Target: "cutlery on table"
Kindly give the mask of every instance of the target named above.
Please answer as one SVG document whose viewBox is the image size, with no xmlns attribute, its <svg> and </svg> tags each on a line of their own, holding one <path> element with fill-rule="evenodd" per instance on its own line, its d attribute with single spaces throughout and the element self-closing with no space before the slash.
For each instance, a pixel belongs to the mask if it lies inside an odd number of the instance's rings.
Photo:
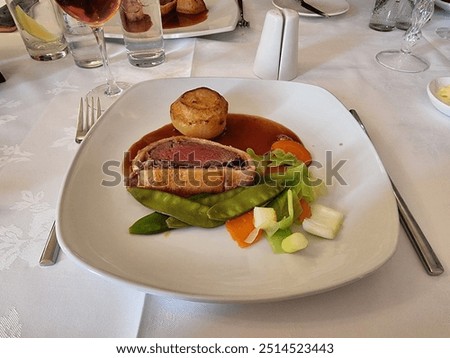
<svg viewBox="0 0 450 358">
<path fill-rule="evenodd" d="M 96 106 L 94 106 L 94 98 L 91 98 L 90 107 L 87 99 L 84 101 L 81 97 L 80 103 L 75 140 L 78 144 L 83 140 L 90 129 L 101 114 L 101 108 L 100 101 L 98 98 L 97 101 Z M 50 266 L 56 263 L 56 262 L 60 249 L 59 245 L 57 241 L 55 226 L 55 222 L 53 222 L 51 229 L 39 261 L 40 266 Z"/>
<path fill-rule="evenodd" d="M 397 203 L 399 214 L 399 219 L 401 224 L 413 246 L 428 274 L 434 276 L 440 275 L 444 272 L 444 268 L 412 214 L 392 180 L 388 175 L 389 180 L 390 180 Z M 350 112 L 358 123 L 369 139 L 371 140 L 369 135 L 361 119 L 355 110 L 351 109 Z"/>
<path fill-rule="evenodd" d="M 318 15 L 325 17 L 329 17 L 329 15 L 317 8 L 308 3 L 303 0 L 296 0 L 299 1 L 301 6 L 306 9 Z"/>
<path fill-rule="evenodd" d="M 237 0 L 238 6 L 239 6 L 240 14 L 240 19 L 238 22 L 238 26 L 241 27 L 249 27 L 250 23 L 246 20 L 245 21 L 244 15 L 243 4 L 243 0 Z"/>
</svg>

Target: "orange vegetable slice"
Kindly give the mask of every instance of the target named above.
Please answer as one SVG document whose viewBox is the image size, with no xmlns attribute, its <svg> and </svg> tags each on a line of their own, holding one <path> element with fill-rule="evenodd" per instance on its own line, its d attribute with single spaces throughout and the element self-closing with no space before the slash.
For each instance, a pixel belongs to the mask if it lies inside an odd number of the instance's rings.
<svg viewBox="0 0 450 358">
<path fill-rule="evenodd" d="M 299 216 L 299 221 L 302 222 L 307 218 L 310 218 L 312 214 L 310 205 L 309 204 L 303 197 L 301 200 L 300 198 L 300 204 L 302 211 L 300 215 Z"/>
<path fill-rule="evenodd" d="M 312 158 L 310 153 L 303 144 L 292 140 L 287 139 L 285 140 L 279 140 L 275 142 L 271 145 L 271 150 L 280 149 L 287 153 L 290 153 L 303 162 L 307 165 L 311 164 Z"/>
<path fill-rule="evenodd" d="M 264 231 L 260 230 L 255 240 L 251 243 L 245 242 L 245 241 L 248 236 L 255 228 L 253 222 L 253 209 L 235 218 L 228 220 L 225 224 L 226 228 L 230 234 L 232 238 L 239 246 L 239 247 L 244 248 L 252 245 L 261 239 L 263 232 Z"/>
</svg>

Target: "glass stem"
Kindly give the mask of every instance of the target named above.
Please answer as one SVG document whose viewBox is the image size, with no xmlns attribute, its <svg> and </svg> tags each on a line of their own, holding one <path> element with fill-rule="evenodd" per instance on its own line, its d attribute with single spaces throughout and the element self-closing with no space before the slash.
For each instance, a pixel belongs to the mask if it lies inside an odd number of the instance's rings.
<svg viewBox="0 0 450 358">
<path fill-rule="evenodd" d="M 412 16 L 412 23 L 410 27 L 406 32 L 404 38 L 403 45 L 401 51 L 404 53 L 410 54 L 412 48 L 417 42 L 421 37 L 421 30 L 431 17 L 434 11 L 434 0 L 417 0 L 413 9 Z"/>
<path fill-rule="evenodd" d="M 111 71 L 109 66 L 109 62 L 106 49 L 106 44 L 104 36 L 104 32 L 103 27 L 94 27 L 93 30 L 95 36 L 99 47 L 100 53 L 102 58 L 103 66 L 106 72 L 107 87 L 104 93 L 108 96 L 113 96 L 118 94 L 122 92 L 122 90 L 117 84 Z"/>
</svg>

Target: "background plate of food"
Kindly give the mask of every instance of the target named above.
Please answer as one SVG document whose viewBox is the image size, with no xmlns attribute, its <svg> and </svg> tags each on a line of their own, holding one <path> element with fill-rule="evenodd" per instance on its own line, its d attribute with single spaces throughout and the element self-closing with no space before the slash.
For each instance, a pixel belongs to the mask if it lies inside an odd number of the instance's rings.
<svg viewBox="0 0 450 358">
<path fill-rule="evenodd" d="M 235 0 L 203 0 L 207 10 L 203 11 L 199 8 L 199 13 L 180 13 L 172 4 L 178 0 L 161 0 L 161 9 L 163 25 L 163 35 L 165 39 L 185 38 L 190 37 L 202 36 L 231 31 L 235 29 L 239 16 L 239 11 Z M 122 29 L 119 15 L 117 15 L 107 23 L 104 28 L 106 38 L 117 39 L 123 38 Z M 189 9 L 189 0 L 181 0 L 186 3 Z"/>
<path fill-rule="evenodd" d="M 105 112 L 82 143 L 68 172 L 62 189 L 57 212 L 57 233 L 63 251 L 83 267 L 106 278 L 115 280 L 149 293 L 196 301 L 215 302 L 257 302 L 281 300 L 315 294 L 333 289 L 365 277 L 383 265 L 395 253 L 398 233 L 398 218 L 396 205 L 388 178 L 372 145 L 348 111 L 334 96 L 323 88 L 303 83 L 225 78 L 182 78 L 147 81 L 135 85 Z M 125 188 L 122 164 L 131 146 L 145 136 L 171 123 L 171 106 L 185 93 L 204 86 L 215 91 L 227 100 L 229 117 L 235 114 L 268 119 L 295 133 L 312 154 L 313 162 L 310 167 L 316 177 L 324 180 L 328 191 L 318 199 L 318 203 L 335 209 L 344 214 L 344 222 L 336 237 L 329 240 L 306 234 L 310 244 L 305 249 L 293 254 L 275 254 L 267 240 L 263 239 L 246 248 L 239 247 L 223 225 L 212 228 L 185 227 L 153 235 L 133 235 L 128 232 L 134 221 L 152 212 L 137 201 Z M 249 137 L 264 136 L 258 129 L 258 133 L 243 135 L 241 146 L 245 148 Z"/>
</svg>

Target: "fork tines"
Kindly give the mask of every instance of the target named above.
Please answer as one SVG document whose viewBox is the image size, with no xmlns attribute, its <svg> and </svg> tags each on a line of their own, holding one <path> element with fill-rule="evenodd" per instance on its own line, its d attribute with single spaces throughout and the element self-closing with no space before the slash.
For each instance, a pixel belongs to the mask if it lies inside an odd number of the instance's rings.
<svg viewBox="0 0 450 358">
<path fill-rule="evenodd" d="M 90 129 L 94 124 L 96 120 L 100 117 L 101 113 L 101 107 L 99 98 L 97 98 L 97 102 L 95 106 L 95 101 L 93 97 L 90 98 L 90 104 L 88 98 L 81 98 L 79 107 L 79 111 L 75 141 L 79 143 L 83 140 Z"/>
<path fill-rule="evenodd" d="M 238 22 L 238 26 L 241 27 L 249 27 L 250 23 L 243 18 L 241 18 Z"/>
</svg>

